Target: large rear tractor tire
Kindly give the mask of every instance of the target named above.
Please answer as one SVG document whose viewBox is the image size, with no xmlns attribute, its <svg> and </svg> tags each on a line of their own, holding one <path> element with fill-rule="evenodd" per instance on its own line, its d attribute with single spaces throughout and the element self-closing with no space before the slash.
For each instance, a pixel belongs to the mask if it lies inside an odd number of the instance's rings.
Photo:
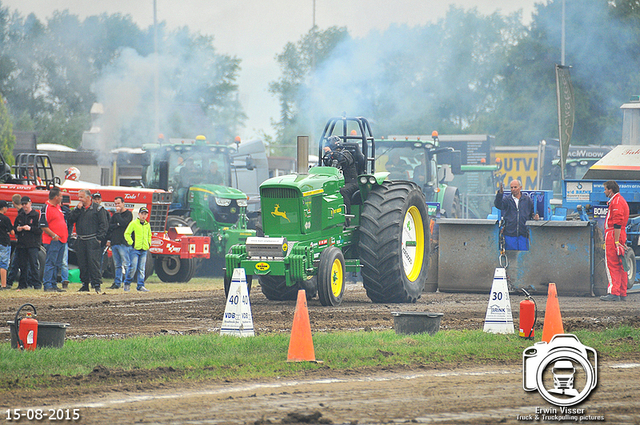
<svg viewBox="0 0 640 425">
<path fill-rule="evenodd" d="M 628 278 L 628 282 L 627 289 L 631 289 L 634 286 L 636 278 L 636 257 L 633 249 L 627 249 L 625 253 L 624 260 L 622 261 L 626 261 L 628 266 L 628 273 L 627 271 Z"/>
<path fill-rule="evenodd" d="M 429 258 L 429 243 L 430 239 L 425 197 L 418 185 L 412 182 L 400 181 L 390 182 L 386 181 L 381 185 L 374 188 L 365 201 L 361 217 L 359 251 L 362 268 L 363 285 L 369 298 L 375 303 L 413 303 L 420 297 L 427 279 Z"/>
<path fill-rule="evenodd" d="M 458 189 L 454 187 L 449 186 L 445 190 L 443 201 L 444 215 L 447 218 L 462 218 L 462 211 L 460 197 Z"/>
<path fill-rule="evenodd" d="M 605 261 L 604 238 L 603 232 L 599 226 L 594 226 L 594 250 L 593 257 L 595 262 L 594 266 L 593 287 L 592 289 L 595 296 L 602 296 L 607 294 L 608 286 L 608 280 Z"/>
<path fill-rule="evenodd" d="M 320 301 L 323 306 L 338 306 L 342 301 L 345 288 L 345 264 L 344 257 L 340 249 L 336 248 L 335 246 L 331 246 L 322 251 L 319 262 L 318 279 L 318 296 Z"/>
</svg>

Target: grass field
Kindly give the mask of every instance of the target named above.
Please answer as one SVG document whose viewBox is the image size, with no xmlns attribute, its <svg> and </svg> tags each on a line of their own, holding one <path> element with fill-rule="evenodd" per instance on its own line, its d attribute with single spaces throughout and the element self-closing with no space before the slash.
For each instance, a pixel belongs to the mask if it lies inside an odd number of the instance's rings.
<svg viewBox="0 0 640 425">
<path fill-rule="evenodd" d="M 286 361 L 289 341 L 289 335 L 265 335 L 248 338 L 239 338 L 215 334 L 182 336 L 137 337 L 128 339 L 67 341 L 62 349 L 40 349 L 34 352 L 23 352 L 11 348 L 8 343 L 0 344 L 0 391 L 19 388 L 45 388 L 54 384 L 56 376 L 82 376 L 90 373 L 96 366 L 113 370 L 138 370 L 168 368 L 179 372 L 170 378 L 164 377 L 154 379 L 206 380 L 269 378 L 280 376 L 294 376 L 312 369 L 325 368 L 336 370 L 408 366 L 413 367 L 441 365 L 521 363 L 522 351 L 533 343 L 513 335 L 497 335 L 476 331 L 443 331 L 431 336 L 425 334 L 408 336 L 396 334 L 392 331 L 378 332 L 356 332 L 318 333 L 313 336 L 316 357 L 324 363 L 290 363 Z M 583 344 L 595 348 L 601 359 L 622 359 L 630 355 L 637 356 L 637 342 L 640 338 L 640 328 L 622 327 L 601 332 L 580 331 L 575 333 Z"/>
<path fill-rule="evenodd" d="M 207 291 L 223 289 L 223 278 L 214 277 L 200 278 L 192 278 L 188 283 L 167 283 L 163 282 L 154 274 L 145 281 L 146 286 L 155 292 L 160 293 L 172 293 L 178 291 Z M 15 290 L 17 283 L 14 283 L 14 290 L 0 291 L 0 297 L 13 298 L 23 297 L 27 293 L 30 297 L 39 298 L 50 296 L 50 293 L 47 293 L 42 290 L 36 290 L 30 289 L 19 291 Z M 72 293 L 77 291 L 81 285 L 80 283 L 70 283 L 68 292 Z M 111 279 L 105 279 L 102 290 L 106 290 L 114 281 Z M 135 290 L 135 283 L 132 288 Z"/>
</svg>

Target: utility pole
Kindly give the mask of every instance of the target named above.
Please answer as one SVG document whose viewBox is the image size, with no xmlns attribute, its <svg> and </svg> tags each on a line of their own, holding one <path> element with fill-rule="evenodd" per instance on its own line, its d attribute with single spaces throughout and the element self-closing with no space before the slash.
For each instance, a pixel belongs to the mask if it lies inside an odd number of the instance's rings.
<svg viewBox="0 0 640 425">
<path fill-rule="evenodd" d="M 316 54 L 317 56 L 316 47 L 317 40 L 316 35 L 316 0 L 312 0 L 312 5 L 313 9 L 312 14 L 312 43 L 310 74 L 310 78 L 311 92 L 312 96 L 315 95 L 316 83 L 315 79 L 316 63 Z M 316 129 L 315 126 L 315 107 L 313 106 L 316 102 L 311 102 L 310 110 L 309 113 L 310 117 L 309 118 L 310 124 L 309 128 L 313 134 Z M 313 142 L 313 138 L 309 138 L 309 142 Z"/>
<path fill-rule="evenodd" d="M 159 71 L 158 48 L 157 14 L 156 0 L 153 0 L 153 14 L 154 36 L 154 136 L 153 143 L 157 140 L 160 132 L 159 129 Z"/>
<path fill-rule="evenodd" d="M 562 0 L 562 13 L 561 34 L 561 65 L 565 67 L 565 0 Z"/>
</svg>

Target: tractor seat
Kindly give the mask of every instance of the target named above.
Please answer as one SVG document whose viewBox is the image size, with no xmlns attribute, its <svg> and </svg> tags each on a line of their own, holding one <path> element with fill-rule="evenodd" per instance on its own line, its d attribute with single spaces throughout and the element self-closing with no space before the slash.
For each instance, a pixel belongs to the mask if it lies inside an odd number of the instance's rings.
<svg viewBox="0 0 640 425">
<path fill-rule="evenodd" d="M 357 170 L 357 174 L 360 175 L 365 173 L 365 158 L 363 153 L 359 144 L 354 142 L 343 143 L 343 148 L 349 151 L 353 157 L 355 161 Z"/>
</svg>

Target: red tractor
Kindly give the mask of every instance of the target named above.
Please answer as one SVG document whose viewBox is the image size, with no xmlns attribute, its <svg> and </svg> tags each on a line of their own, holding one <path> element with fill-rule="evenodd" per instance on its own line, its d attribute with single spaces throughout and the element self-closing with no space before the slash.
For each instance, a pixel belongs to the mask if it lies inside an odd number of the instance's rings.
<svg viewBox="0 0 640 425">
<path fill-rule="evenodd" d="M 31 198 L 34 209 L 40 209 L 48 199 L 49 187 L 59 186 L 63 194 L 63 203 L 73 208 L 78 204 L 78 192 L 82 189 L 89 189 L 92 193 L 100 192 L 103 201 L 102 205 L 109 210 L 114 207 L 115 198 L 119 196 L 123 198 L 126 206 L 136 216 L 141 207 L 148 207 L 152 236 L 149 260 L 153 264 L 148 264 L 147 275 L 151 275 L 153 270 L 163 282 L 187 282 L 194 276 L 199 259 L 209 258 L 209 237 L 195 236 L 190 234 L 189 229 L 177 228 L 167 228 L 167 215 L 173 193 L 158 189 L 152 189 L 114 186 L 102 186 L 71 179 L 62 180 L 54 175 L 52 164 L 48 154 L 19 154 L 13 167 L 9 166 L 0 154 L 0 198 L 10 203 L 13 195 L 27 196 Z M 74 236 L 70 240 L 69 264 L 74 264 L 73 244 Z M 10 207 L 6 215 L 14 222 L 18 210 Z M 107 272 L 112 261 L 107 261 Z M 45 264 L 41 260 L 41 270 Z M 40 259 L 44 259 L 44 251 Z"/>
</svg>

